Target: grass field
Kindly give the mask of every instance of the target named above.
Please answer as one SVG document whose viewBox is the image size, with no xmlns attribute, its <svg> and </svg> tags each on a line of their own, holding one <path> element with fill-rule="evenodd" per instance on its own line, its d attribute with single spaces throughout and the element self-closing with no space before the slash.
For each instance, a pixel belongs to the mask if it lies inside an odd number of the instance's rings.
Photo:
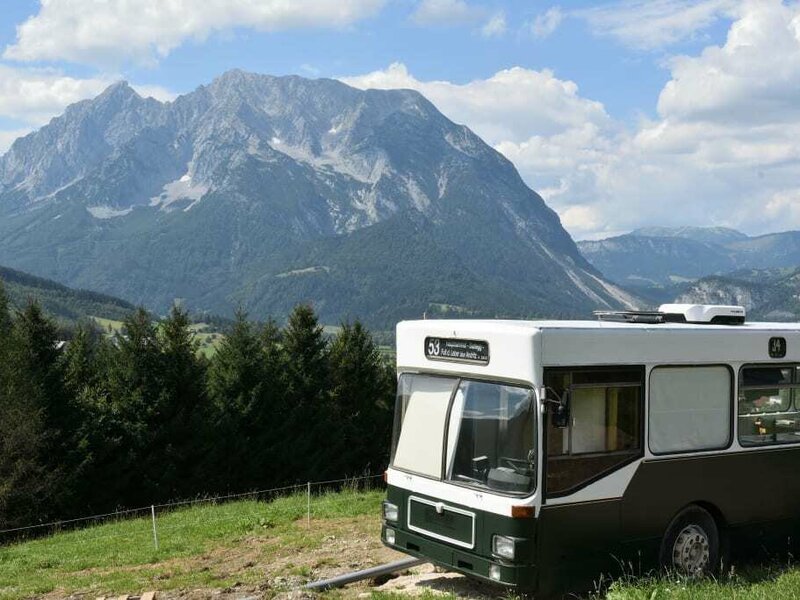
<svg viewBox="0 0 800 600">
<path fill-rule="evenodd" d="M 747 568 L 739 574 L 734 574 L 723 578 L 719 581 L 705 580 L 696 581 L 674 580 L 634 580 L 612 584 L 611 588 L 599 598 L 610 600 L 729 600 L 785 600 L 800 598 L 800 569 L 774 565 L 772 566 L 755 566 Z"/>
<path fill-rule="evenodd" d="M 162 597 L 191 592 L 205 597 L 216 590 L 272 597 L 295 589 L 306 582 L 394 560 L 401 556 L 379 544 L 381 491 L 347 491 L 313 497 L 310 527 L 306 520 L 306 496 L 301 494 L 266 502 L 247 501 L 197 505 L 157 514 L 159 548 L 155 550 L 150 517 L 130 519 L 73 531 L 0 548 L 0 599 L 9 600 L 36 597 L 52 599 L 78 594 L 92 597 L 124 594 L 137 595 L 149 590 L 162 591 Z M 587 596 L 592 600 L 696 600 L 749 599 L 778 600 L 800 598 L 800 570 L 782 565 L 751 567 L 720 581 L 688 581 L 661 579 L 635 579 L 613 583 L 607 591 Z M 463 578 L 445 579 L 445 575 L 432 575 L 440 580 L 413 589 L 416 597 L 453 599 L 461 597 L 509 599 L 513 596 L 498 588 L 477 585 Z M 407 599 L 409 591 L 379 591 L 363 583 L 347 589 L 323 594 L 333 600 L 369 596 L 374 600 Z"/>
<path fill-rule="evenodd" d="M 210 330 L 210 326 L 205 323 L 196 323 L 189 326 L 199 344 L 199 348 L 198 352 L 207 358 L 211 358 L 215 353 L 218 346 L 224 338 L 224 334 Z M 110 335 L 119 332 L 123 325 L 122 321 L 118 321 L 99 317 L 92 317 L 99 327 L 106 333 Z"/>
<path fill-rule="evenodd" d="M 106 524 L 0 548 L 0 599 L 16 599 L 37 596 L 62 597 L 79 592 L 99 596 L 114 594 L 139 594 L 146 590 L 215 589 L 249 586 L 263 593 L 280 593 L 313 577 L 349 570 L 351 564 L 384 559 L 387 552 L 378 541 L 381 492 L 342 492 L 313 498 L 311 527 L 306 523 L 306 495 L 278 499 L 270 503 L 247 501 L 216 505 L 208 504 L 177 510 L 156 516 L 160 548 L 155 549 L 150 518 L 141 518 Z"/>
</svg>

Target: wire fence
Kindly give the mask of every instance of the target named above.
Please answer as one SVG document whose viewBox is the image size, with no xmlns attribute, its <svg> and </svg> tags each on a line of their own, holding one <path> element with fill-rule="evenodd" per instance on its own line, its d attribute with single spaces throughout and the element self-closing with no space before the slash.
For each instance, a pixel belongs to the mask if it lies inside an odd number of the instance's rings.
<svg viewBox="0 0 800 600">
<path fill-rule="evenodd" d="M 220 505 L 245 500 L 263 503 L 270 502 L 279 498 L 303 494 L 306 500 L 305 521 L 309 529 L 314 510 L 326 507 L 325 495 L 341 490 L 364 491 L 383 488 L 383 474 L 376 474 L 305 483 L 231 494 L 202 497 L 115 511 L 107 513 L 48 522 L 0 530 L 0 544 L 12 543 L 35 537 L 42 537 L 59 532 L 81 530 L 90 534 L 90 527 L 115 522 L 124 522 L 149 517 L 152 525 L 152 542 L 155 549 L 159 549 L 159 534 L 195 526 L 209 521 L 208 514 L 194 521 L 170 526 L 159 526 L 159 519 L 176 510 L 205 505 Z M 212 521 L 244 520 L 263 516 L 263 510 L 249 513 L 212 517 Z M 82 542 L 131 535 L 128 531 L 82 536 Z"/>
</svg>

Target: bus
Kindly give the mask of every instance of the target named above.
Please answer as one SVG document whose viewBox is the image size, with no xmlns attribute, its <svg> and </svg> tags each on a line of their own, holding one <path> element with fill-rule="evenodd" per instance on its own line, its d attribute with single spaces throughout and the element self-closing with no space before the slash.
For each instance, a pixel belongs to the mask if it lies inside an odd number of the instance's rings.
<svg viewBox="0 0 800 600">
<path fill-rule="evenodd" d="M 658 565 L 690 576 L 715 572 L 725 560 L 729 549 L 773 539 L 788 543 L 794 537 L 800 515 L 800 324 L 746 322 L 743 307 L 669 304 L 651 312 L 600 312 L 596 321 L 427 320 L 400 322 L 397 327 L 397 402 L 381 534 L 384 545 L 448 569 L 523 591 L 547 594 L 574 590 L 606 575 Z"/>
</svg>

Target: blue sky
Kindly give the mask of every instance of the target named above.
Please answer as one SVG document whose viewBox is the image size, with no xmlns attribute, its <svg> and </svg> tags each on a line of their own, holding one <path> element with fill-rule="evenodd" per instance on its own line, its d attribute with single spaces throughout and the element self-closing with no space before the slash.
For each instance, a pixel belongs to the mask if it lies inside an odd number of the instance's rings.
<svg viewBox="0 0 800 600">
<path fill-rule="evenodd" d="M 414 87 L 430 98 L 449 118 L 466 124 L 516 164 L 526 182 L 541 193 L 576 238 L 601 237 L 643 225 L 727 225 L 755 233 L 800 226 L 800 148 L 797 143 L 800 75 L 800 10 L 795 2 L 775 0 L 626 0 L 549 2 L 542 0 L 300 0 L 288 4 L 274 0 L 141 1 L 132 9 L 133 2 L 86 0 L 17 1 L 5 4 L 0 29 L 0 153 L 17 137 L 61 113 L 67 104 L 94 95 L 116 79 L 127 79 L 142 93 L 164 100 L 192 90 L 232 67 L 263 73 L 339 78 L 358 87 Z"/>
</svg>

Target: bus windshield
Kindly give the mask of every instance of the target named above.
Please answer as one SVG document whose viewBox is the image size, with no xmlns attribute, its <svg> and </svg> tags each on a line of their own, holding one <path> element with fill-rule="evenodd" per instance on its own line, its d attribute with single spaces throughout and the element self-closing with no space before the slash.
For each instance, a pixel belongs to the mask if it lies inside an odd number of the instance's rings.
<svg viewBox="0 0 800 600">
<path fill-rule="evenodd" d="M 392 467 L 468 486 L 502 493 L 523 494 L 533 492 L 536 482 L 536 411 L 532 392 L 529 388 L 499 383 L 417 374 L 405 374 L 400 377 L 394 435 Z"/>
</svg>

